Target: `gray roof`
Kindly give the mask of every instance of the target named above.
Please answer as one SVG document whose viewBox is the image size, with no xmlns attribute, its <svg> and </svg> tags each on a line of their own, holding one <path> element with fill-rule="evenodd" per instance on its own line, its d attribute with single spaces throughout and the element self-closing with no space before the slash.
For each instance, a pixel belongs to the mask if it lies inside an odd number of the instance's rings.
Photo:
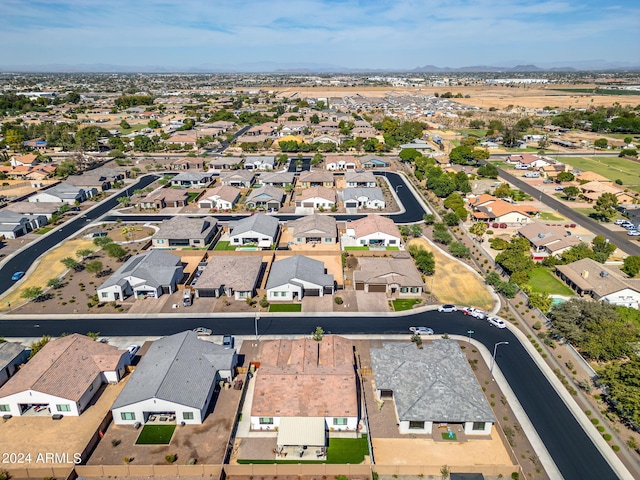
<svg viewBox="0 0 640 480">
<path fill-rule="evenodd" d="M 356 200 L 362 197 L 366 197 L 369 201 L 374 200 L 384 201 L 383 193 L 381 189 L 377 187 L 352 187 L 343 189 L 343 198 L 345 202 L 352 199 Z"/>
<path fill-rule="evenodd" d="M 0 344 L 0 370 L 4 369 L 8 365 L 17 357 L 24 352 L 25 348 L 21 344 L 13 342 L 4 342 Z"/>
<path fill-rule="evenodd" d="M 215 343 L 199 339 L 194 331 L 185 331 L 155 341 L 143 357 L 131 377 L 114 403 L 112 408 L 119 408 L 153 398 L 175 403 L 203 410 L 207 406 L 209 393 L 213 384 L 217 379 L 218 370 L 230 370 L 234 367 L 235 350 L 227 349 Z"/>
<path fill-rule="evenodd" d="M 226 182 L 231 180 L 248 182 L 253 180 L 256 174 L 252 171 L 246 170 L 233 170 L 235 171 L 223 172 L 220 175 L 221 180 Z"/>
<path fill-rule="evenodd" d="M 300 218 L 289 223 L 289 227 L 293 230 L 293 237 L 305 237 L 309 236 L 314 237 L 319 236 L 337 238 L 337 229 L 335 217 L 329 215 L 311 214 Z"/>
<path fill-rule="evenodd" d="M 495 422 L 495 417 L 468 363 L 457 342 L 450 340 L 436 340 L 423 342 L 423 349 L 418 349 L 414 343 L 384 343 L 382 349 L 372 348 L 370 351 L 376 387 L 381 390 L 392 390 L 399 420 L 404 421 L 463 422 Z"/>
<path fill-rule="evenodd" d="M 294 172 L 270 172 L 266 173 L 260 173 L 259 178 L 260 183 L 264 184 L 275 183 L 287 183 L 291 184 L 294 182 L 295 174 Z"/>
<path fill-rule="evenodd" d="M 230 223 L 230 236 L 236 236 L 251 231 L 261 233 L 275 238 L 278 230 L 278 219 L 275 217 L 262 214 L 256 214 Z"/>
<path fill-rule="evenodd" d="M 29 214 L 53 214 L 57 212 L 60 207 L 65 204 L 62 202 L 32 202 L 23 201 L 19 202 L 14 202 L 8 203 L 4 209 L 18 213 Z"/>
<path fill-rule="evenodd" d="M 38 193 L 46 193 L 60 198 L 69 199 L 74 199 L 80 195 L 86 189 L 81 187 L 76 186 L 66 183 L 61 183 Z"/>
<path fill-rule="evenodd" d="M 347 171 L 345 174 L 345 182 L 356 182 L 360 183 L 363 182 L 367 182 L 367 183 L 371 182 L 375 183 L 376 179 L 374 175 L 371 171 Z"/>
<path fill-rule="evenodd" d="M 179 256 L 160 250 L 150 250 L 150 251 L 137 255 L 131 257 L 97 289 L 105 288 L 117 284 L 124 285 L 129 277 L 134 277 L 144 279 L 146 284 L 155 287 L 159 287 L 170 283 L 177 269 L 182 269 L 181 260 Z"/>
<path fill-rule="evenodd" d="M 170 219 L 163 220 L 157 232 L 155 233 L 154 238 L 159 239 L 205 239 L 211 235 L 212 230 L 215 231 L 217 224 L 217 219 L 211 216 L 203 217 L 197 217 L 193 218 L 184 216 L 177 216 Z"/>
<path fill-rule="evenodd" d="M 212 178 L 212 173 L 202 172 L 186 172 L 182 172 L 172 178 L 171 182 L 190 181 L 195 181 L 200 182 L 204 180 Z"/>
<path fill-rule="evenodd" d="M 18 225 L 27 223 L 34 219 L 28 215 L 5 210 L 0 210 L 0 223 L 3 224 L 18 224 Z M 44 218 L 44 214 L 42 217 Z"/>
<path fill-rule="evenodd" d="M 269 185 L 264 185 L 260 187 L 253 189 L 249 196 L 247 198 L 245 202 L 260 201 L 266 201 L 272 199 L 282 203 L 285 193 L 282 189 Z"/>
<path fill-rule="evenodd" d="M 324 263 L 314 259 L 299 255 L 297 255 L 274 262 L 271 267 L 268 280 L 266 285 L 266 289 L 274 288 L 296 280 L 301 280 L 323 286 L 333 286 L 334 282 L 333 275 L 325 273 Z"/>
<path fill-rule="evenodd" d="M 258 256 L 226 256 L 222 257 L 211 257 L 206 267 L 197 281 L 195 288 L 219 288 L 223 286 L 238 291 L 249 291 L 255 288 L 258 276 L 262 267 L 262 257 Z"/>
</svg>

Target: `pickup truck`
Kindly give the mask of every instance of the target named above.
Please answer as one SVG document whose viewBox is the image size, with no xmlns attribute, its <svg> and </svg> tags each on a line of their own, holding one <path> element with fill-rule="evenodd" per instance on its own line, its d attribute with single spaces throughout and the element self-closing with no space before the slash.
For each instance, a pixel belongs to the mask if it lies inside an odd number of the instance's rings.
<svg viewBox="0 0 640 480">
<path fill-rule="evenodd" d="M 460 310 L 466 315 L 469 315 L 482 320 L 486 319 L 487 315 L 485 311 L 478 309 L 474 307 L 466 307 Z"/>
</svg>

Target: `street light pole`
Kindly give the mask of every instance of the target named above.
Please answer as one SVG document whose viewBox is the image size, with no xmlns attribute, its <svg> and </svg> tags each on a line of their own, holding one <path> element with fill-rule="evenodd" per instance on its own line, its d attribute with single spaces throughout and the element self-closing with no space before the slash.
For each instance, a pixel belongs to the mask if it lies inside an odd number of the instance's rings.
<svg viewBox="0 0 640 480">
<path fill-rule="evenodd" d="M 395 191 L 396 195 L 398 193 L 398 189 L 404 185 L 398 185 L 395 187 Z"/>
<path fill-rule="evenodd" d="M 490 371 L 490 375 L 492 375 L 492 372 L 495 364 L 495 360 L 497 349 L 498 346 L 504 344 L 504 345 L 508 345 L 510 343 L 507 341 L 503 341 L 505 342 L 497 342 L 494 346 L 493 354 L 491 364 Z"/>
</svg>

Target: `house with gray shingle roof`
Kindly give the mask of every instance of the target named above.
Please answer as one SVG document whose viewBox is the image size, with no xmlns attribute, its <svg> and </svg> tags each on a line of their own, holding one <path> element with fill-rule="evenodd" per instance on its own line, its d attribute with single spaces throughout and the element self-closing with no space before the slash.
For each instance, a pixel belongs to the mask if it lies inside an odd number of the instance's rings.
<svg viewBox="0 0 640 480">
<path fill-rule="evenodd" d="M 115 424 L 123 425 L 149 422 L 167 424 L 201 424 L 204 420 L 214 392 L 220 380 L 231 380 L 237 361 L 237 355 L 234 349 L 226 349 L 221 345 L 200 339 L 194 331 L 185 331 L 155 341 L 141 359 L 131 377 L 115 401 L 112 408 L 113 420 Z"/>
<path fill-rule="evenodd" d="M 278 236 L 279 223 L 277 218 L 263 214 L 256 214 L 237 221 L 231 222 L 229 226 L 230 232 L 229 236 L 231 245 L 243 246 L 247 245 L 256 246 L 263 248 L 270 248 Z"/>
<path fill-rule="evenodd" d="M 254 182 L 255 178 L 255 172 L 248 170 L 236 170 L 228 172 L 223 172 L 219 175 L 221 184 L 240 188 L 250 188 Z"/>
<path fill-rule="evenodd" d="M 377 186 L 376 178 L 372 172 L 360 170 L 350 171 L 346 172 L 345 176 L 345 180 L 347 187 L 359 187 L 363 188 L 367 187 L 372 188 Z"/>
<path fill-rule="evenodd" d="M 17 371 L 17 367 L 26 361 L 28 356 L 27 352 L 21 344 L 14 342 L 2 342 L 0 345 L 0 387 Z"/>
<path fill-rule="evenodd" d="M 266 286 L 268 301 L 290 301 L 296 298 L 300 300 L 306 295 L 311 296 L 322 296 L 326 294 L 330 295 L 334 293 L 334 276 L 327 273 L 323 262 L 305 256 L 297 255 L 276 261 L 272 264 Z"/>
<path fill-rule="evenodd" d="M 79 187 L 63 182 L 45 190 L 43 190 L 27 198 L 29 202 L 62 202 L 73 205 L 77 202 L 80 203 L 98 194 L 98 190 L 93 187 Z"/>
<path fill-rule="evenodd" d="M 191 247 L 202 248 L 209 244 L 213 239 L 218 230 L 218 224 L 217 219 L 209 216 L 205 217 L 195 217 L 177 216 L 170 219 L 163 220 L 157 232 L 153 235 L 152 242 L 152 248 L 172 248 Z"/>
<path fill-rule="evenodd" d="M 283 188 L 288 186 L 293 185 L 295 178 L 295 172 L 271 172 L 267 173 L 261 173 L 257 181 L 262 185 L 269 185 Z"/>
<path fill-rule="evenodd" d="M 205 172 L 183 171 L 171 179 L 171 185 L 186 188 L 205 188 L 213 181 L 213 177 L 211 173 Z"/>
<path fill-rule="evenodd" d="M 375 384 L 375 394 L 380 401 L 388 401 L 396 408 L 400 434 L 431 434 L 434 426 L 445 426 L 454 433 L 463 430 L 466 435 L 490 435 L 495 417 L 468 363 L 457 342 L 450 340 L 436 340 L 422 343 L 422 349 L 418 349 L 414 343 L 383 343 L 382 348 L 371 348 L 370 352 Z"/>
<path fill-rule="evenodd" d="M 371 208 L 380 209 L 385 208 L 386 204 L 382 190 L 378 187 L 372 188 L 366 188 L 354 187 L 352 188 L 345 188 L 342 192 L 344 204 L 345 208 Z"/>
<path fill-rule="evenodd" d="M 260 274 L 263 268 L 262 258 L 258 256 L 223 256 L 210 258 L 195 285 L 196 293 L 199 298 L 206 297 L 218 297 L 224 294 L 228 297 L 237 300 L 245 300 L 254 296 Z"/>
<path fill-rule="evenodd" d="M 156 298 L 165 293 L 171 294 L 176 291 L 178 282 L 182 281 L 183 273 L 183 265 L 179 256 L 161 250 L 153 249 L 147 252 L 131 257 L 97 289 L 98 298 L 101 302 L 118 301 L 130 296 Z"/>
</svg>

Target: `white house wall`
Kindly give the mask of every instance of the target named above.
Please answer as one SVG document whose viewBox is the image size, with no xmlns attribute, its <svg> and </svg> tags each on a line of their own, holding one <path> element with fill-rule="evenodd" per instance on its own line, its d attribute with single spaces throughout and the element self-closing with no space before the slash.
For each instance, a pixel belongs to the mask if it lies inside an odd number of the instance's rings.
<svg viewBox="0 0 640 480">
<path fill-rule="evenodd" d="M 396 246 L 400 246 L 400 238 L 396 237 L 380 232 L 374 232 L 374 233 L 357 238 L 359 245 L 369 245 L 372 241 L 376 241 L 383 240 L 384 246 L 389 246 L 391 245 Z M 390 242 L 395 241 L 394 244 Z"/>
<path fill-rule="evenodd" d="M 619 306 L 624 306 L 637 309 L 640 304 L 640 292 L 627 288 L 613 293 L 612 293 L 601 298 L 601 301 L 607 302 Z"/>
<path fill-rule="evenodd" d="M 10 414 L 14 416 L 20 416 L 21 412 L 19 406 L 21 404 L 44 404 L 50 406 L 51 414 L 60 414 L 68 416 L 79 416 L 77 404 L 71 400 L 31 390 L 27 390 L 15 394 L 0 398 L 0 405 L 9 405 L 9 411 L 3 411 L 3 414 Z M 57 411 L 56 405 L 68 405 L 70 410 L 61 412 Z M 97 389 L 94 388 L 94 394 Z"/>
<path fill-rule="evenodd" d="M 302 287 L 288 283 L 283 285 L 271 288 L 267 290 L 267 299 L 275 301 L 290 301 L 293 299 L 294 293 L 297 293 L 298 299 L 302 298 Z M 278 292 L 278 296 L 274 296 L 274 292 Z"/>
<path fill-rule="evenodd" d="M 410 422 L 408 421 L 399 421 L 399 433 L 404 434 L 431 434 L 432 432 L 433 422 L 429 421 L 424 421 L 424 428 L 422 429 L 409 428 Z"/>
<path fill-rule="evenodd" d="M 479 430 L 474 430 L 473 427 L 474 422 L 465 422 L 464 427 L 464 431 L 466 435 L 490 435 L 492 428 L 492 422 L 484 422 L 484 428 Z"/>
<path fill-rule="evenodd" d="M 114 424 L 121 425 L 132 425 L 138 422 L 144 424 L 148 419 L 149 414 L 164 412 L 175 412 L 176 416 L 176 423 L 179 424 L 184 421 L 187 424 L 201 424 L 203 420 L 204 412 L 199 409 L 178 404 L 162 400 L 152 398 L 134 404 L 113 409 L 112 410 Z M 123 420 L 121 413 L 133 413 L 135 417 L 131 420 Z M 184 412 L 193 413 L 193 419 L 184 420 Z"/>
</svg>

